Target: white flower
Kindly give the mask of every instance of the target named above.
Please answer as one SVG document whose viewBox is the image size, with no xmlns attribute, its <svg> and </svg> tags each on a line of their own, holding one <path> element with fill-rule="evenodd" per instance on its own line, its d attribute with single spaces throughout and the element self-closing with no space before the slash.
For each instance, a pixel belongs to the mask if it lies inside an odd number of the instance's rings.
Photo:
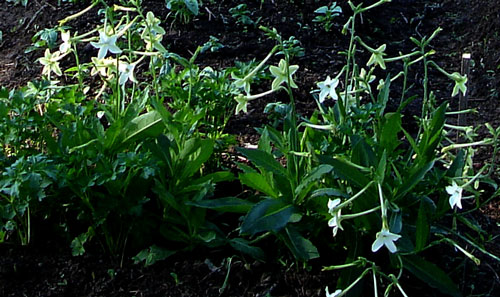
<svg viewBox="0 0 500 297">
<path fill-rule="evenodd" d="M 299 65 L 294 65 L 288 66 L 288 63 L 283 59 L 281 59 L 278 66 L 270 66 L 269 69 L 273 76 L 275 77 L 272 83 L 272 90 L 277 90 L 278 88 L 283 82 L 288 83 L 291 88 L 298 88 L 298 87 L 293 80 L 292 75 L 299 69 Z"/>
<path fill-rule="evenodd" d="M 401 236 L 390 232 L 388 229 L 382 228 L 382 230 L 376 234 L 376 239 L 373 243 L 372 246 L 372 252 L 377 252 L 384 244 L 388 249 L 391 253 L 395 253 L 397 250 L 397 248 L 393 241 L 397 241 Z"/>
<path fill-rule="evenodd" d="M 335 208 L 340 204 L 341 200 L 341 199 L 338 198 L 334 200 L 330 199 L 329 200 L 327 206 L 328 204 L 329 213 L 333 215 L 334 211 L 335 213 Z"/>
<path fill-rule="evenodd" d="M 91 75 L 93 76 L 99 73 L 100 73 L 101 76 L 106 77 L 111 77 L 112 73 L 116 71 L 116 61 L 114 58 L 110 57 L 103 59 L 99 59 L 95 57 L 92 57 L 91 60 L 93 64 L 93 68 L 91 70 Z"/>
<path fill-rule="evenodd" d="M 326 297 L 336 297 L 341 295 L 342 294 L 342 290 L 338 289 L 334 292 L 333 293 L 329 293 L 328 285 L 325 289 L 326 295 Z"/>
<path fill-rule="evenodd" d="M 373 82 L 376 78 L 376 76 L 374 75 L 370 75 L 368 78 L 368 74 L 364 68 L 363 67 L 360 71 L 359 75 L 361 86 L 362 86 L 367 90 L 371 90 L 371 88 L 369 84 Z"/>
<path fill-rule="evenodd" d="M 452 181 L 452 185 L 451 186 L 447 186 L 446 189 L 447 193 L 450 195 L 449 202 L 452 209 L 456 206 L 460 209 L 462 209 L 461 198 L 462 200 L 462 194 L 463 188 L 457 185 L 455 181 Z"/>
<path fill-rule="evenodd" d="M 48 75 L 52 72 L 59 76 L 63 74 L 59 66 L 59 62 L 58 61 L 64 56 L 60 56 L 60 53 L 61 52 L 57 51 L 51 54 L 49 49 L 46 49 L 45 52 L 44 57 L 39 58 L 38 60 L 44 67 L 43 66 L 42 74 L 46 74 Z"/>
<path fill-rule="evenodd" d="M 339 208 L 335 208 L 340 204 L 341 200 L 337 198 L 337 199 L 333 200 L 329 199 L 328 204 L 329 212 L 332 216 L 332 217 L 328 222 L 329 227 L 333 227 L 333 236 L 335 237 L 339 229 L 343 230 L 343 229 L 340 223 L 341 221 L 341 209 Z"/>
<path fill-rule="evenodd" d="M 137 82 L 134 76 L 134 71 L 136 64 L 134 63 L 130 64 L 126 63 L 120 63 L 119 66 L 120 77 L 119 78 L 119 84 L 122 85 L 124 84 L 129 80 L 136 83 Z"/>
<path fill-rule="evenodd" d="M 64 54 L 64 53 L 68 52 L 71 48 L 70 33 L 69 31 L 62 31 L 61 34 L 61 38 L 63 42 L 60 46 L 59 49 L 60 52 Z"/>
<path fill-rule="evenodd" d="M 104 30 L 103 30 L 99 32 L 99 42 L 91 42 L 91 45 L 95 47 L 95 48 L 99 48 L 98 57 L 99 59 L 103 59 L 106 55 L 109 50 L 111 53 L 118 54 L 122 52 L 122 51 L 116 44 L 117 39 L 118 37 L 116 35 L 108 36 Z"/>
<path fill-rule="evenodd" d="M 317 83 L 317 85 L 320 89 L 320 93 L 319 98 L 320 103 L 323 103 L 327 96 L 334 100 L 337 100 L 338 98 L 336 91 L 336 87 L 338 86 L 339 82 L 339 80 L 335 78 L 332 80 L 328 75 L 325 81 Z"/>
</svg>

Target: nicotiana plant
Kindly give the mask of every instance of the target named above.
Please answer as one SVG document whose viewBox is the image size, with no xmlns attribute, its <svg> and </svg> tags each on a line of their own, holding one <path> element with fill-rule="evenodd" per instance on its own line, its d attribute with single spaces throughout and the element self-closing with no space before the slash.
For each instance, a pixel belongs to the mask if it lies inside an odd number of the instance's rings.
<svg viewBox="0 0 500 297">
<path fill-rule="evenodd" d="M 449 276 L 421 253 L 440 243 L 448 244 L 476 263 L 475 250 L 500 260 L 485 250 L 479 240 L 458 228 L 459 224 L 470 227 L 483 237 L 485 232 L 470 222 L 469 212 L 483 205 L 480 182 L 492 183 L 488 176 L 497 171 L 495 160 L 476 171 L 473 158 L 476 146 L 492 144 L 496 155 L 499 130 L 487 125 L 491 138 L 477 141 L 476 128 L 448 124 L 449 117 L 466 111 L 449 111 L 449 106 L 430 90 L 428 70 L 434 68 L 455 83 L 451 96 L 467 92 L 467 77 L 455 72 L 450 74 L 433 61 L 429 45 L 441 29 L 419 39 L 411 37 L 415 50 L 391 58 L 388 44 L 372 45 L 356 33 L 356 24 L 362 14 L 390 0 L 381 0 L 367 6 L 348 1 L 353 13 L 342 30 L 350 36 L 345 66 L 334 73 L 324 73 L 312 95 L 318 107 L 309 118 L 302 118 L 296 111 L 299 66 L 294 59 L 305 53 L 294 36 L 284 39 L 276 29 L 260 27 L 275 44 L 261 61 L 244 63 L 225 69 L 197 65 L 197 58 L 209 51 L 216 51 L 224 46 L 214 36 L 187 58 L 168 51 L 167 32 L 153 12 L 144 12 L 139 0 L 130 0 L 111 6 L 104 1 L 95 1 L 87 8 L 62 20 L 57 28 L 47 31 L 44 55 L 38 60 L 42 68 L 42 79 L 16 91 L 0 90 L 0 241 L 16 238 L 25 245 L 30 241 L 33 215 L 43 213 L 44 217 L 65 220 L 64 231 L 74 238 L 71 244 L 75 256 L 84 253 L 88 242 L 96 238 L 114 257 L 129 251 L 140 251 L 134 259 L 150 264 L 183 250 L 192 250 L 199 246 L 216 247 L 227 245 L 259 260 L 267 259 L 261 242 L 277 242 L 300 262 L 321 257 L 319 251 L 330 249 L 334 257 L 323 257 L 339 264 L 327 266 L 325 270 L 342 270 L 335 289 L 325 288 L 326 296 L 359 295 L 368 275 L 375 296 L 385 290 L 385 296 L 396 290 L 406 297 L 403 273 L 408 271 L 447 295 L 459 296 L 460 292 Z M 274 113 L 274 124 L 257 128 L 260 138 L 256 147 L 238 147 L 237 179 L 245 188 L 245 193 L 234 197 L 218 197 L 219 183 L 235 182 L 236 177 L 222 166 L 220 158 L 233 139 L 224 132 L 230 117 L 248 111 L 254 101 L 272 97 L 279 94 L 288 97 L 288 103 L 271 102 L 265 109 Z M 66 25 L 98 5 L 103 5 L 101 23 L 87 32 L 77 32 Z M 165 1 L 183 22 L 199 13 L 200 1 Z M 403 118 L 403 110 L 416 99 L 421 99 L 422 109 L 414 119 Z M 340 10 L 333 4 L 317 11 L 325 25 Z M 424 78 L 419 88 L 411 89 L 411 71 L 423 68 Z M 82 61 L 78 51 L 85 45 L 94 50 L 89 60 Z M 54 32 L 60 35 L 60 44 L 53 44 Z M 77 218 L 78 224 L 72 224 L 67 217 Z M 458 135 L 463 139 L 459 144 L 452 135 Z M 389 110 L 389 102 L 400 104 Z M 246 15 L 243 6 L 238 17 Z"/>
<path fill-rule="evenodd" d="M 207 51 L 215 51 L 222 46 L 215 37 L 198 48 L 190 59 L 168 52 L 162 43 L 163 37 L 166 33 L 157 17 L 151 12 L 143 13 L 140 1 L 128 1 L 126 5 L 103 6 L 103 22 L 93 30 L 77 33 L 65 24 L 87 12 L 101 2 L 95 1 L 87 8 L 62 20 L 54 32 L 60 31 L 62 41 L 58 48 L 47 49 L 39 61 L 42 66 L 43 81 L 38 84 L 31 84 L 27 91 L 9 92 L 2 89 L 0 98 L 2 151 L 8 157 L 1 162 L 7 167 L 15 165 L 16 170 L 0 170 L 2 177 L 1 190 L 6 209 L 2 218 L 2 240 L 10 232 L 17 231 L 22 242 L 28 243 L 30 231 L 30 209 L 34 209 L 35 201 L 44 202 L 46 189 L 56 190 L 64 194 L 53 199 L 61 199 L 62 209 L 52 211 L 54 215 L 74 214 L 86 228 L 72 242 L 73 253 L 80 256 L 85 250 L 84 245 L 94 237 L 101 239 L 103 247 L 113 255 L 123 253 L 127 247 L 137 249 L 154 242 L 151 226 L 156 225 L 167 241 L 178 243 L 164 255 L 171 255 L 174 251 L 195 246 L 201 243 L 232 244 L 205 219 L 206 208 L 192 204 L 212 195 L 218 182 L 232 180 L 232 174 L 213 168 L 214 148 L 219 153 L 231 140 L 222 133 L 236 103 L 231 99 L 239 91 L 228 78 L 233 70 L 215 70 L 209 67 L 202 69 L 194 63 L 197 56 Z M 30 173 L 31 151 L 42 152 L 40 159 L 61 167 L 57 178 L 48 170 L 40 170 Z M 81 63 L 78 51 L 81 44 L 87 44 L 95 49 L 95 55 L 86 63 Z M 63 76 L 72 76 L 76 85 L 62 85 L 55 79 Z M 74 66 L 64 69 L 60 62 L 73 56 Z M 68 225 L 69 233 L 80 232 L 81 227 L 73 229 Z M 30 182 L 30 187 L 20 186 L 23 181 Z M 20 164 L 27 165 L 25 174 Z"/>
<path fill-rule="evenodd" d="M 447 130 L 465 132 L 472 128 L 454 126 L 446 123 L 448 116 L 458 112 L 449 112 L 447 102 L 436 105 L 437 99 L 429 89 L 428 68 L 433 67 L 456 83 L 451 96 L 466 92 L 467 78 L 455 72 L 450 74 L 430 59 L 435 51 L 427 49 L 429 44 L 439 32 L 439 27 L 431 36 L 420 39 L 410 38 L 418 46 L 414 52 L 388 58 L 386 44 L 374 48 L 368 45 L 355 31 L 355 24 L 360 15 L 388 1 L 382 0 L 365 7 L 348 2 L 354 12 L 342 30 L 351 35 L 346 64 L 338 73 L 317 84 L 319 89 L 313 93 L 318 103 L 318 111 L 309 119 L 299 124 L 295 112 L 292 88 L 298 87 L 292 78 L 299 66 L 291 65 L 287 52 L 277 66 L 271 66 L 270 71 L 274 79 L 269 90 L 255 95 L 251 94 L 251 77 L 282 47 L 273 48 L 267 57 L 246 76 L 236 78 L 235 84 L 245 91 L 234 99 L 239 103 L 235 112 L 246 112 L 251 101 L 270 95 L 285 87 L 290 98 L 290 106 L 283 122 L 282 132 L 270 127 L 261 130 L 261 139 L 257 149 L 238 149 L 255 167 L 241 166 L 240 182 L 261 193 L 261 198 L 246 215 L 240 229 L 241 233 L 256 237 L 253 243 L 271 234 L 276 235 L 298 259 L 306 260 L 319 256 L 314 245 L 314 234 L 303 226 L 321 216 L 327 218 L 337 248 L 345 248 L 347 252 L 345 263 L 324 268 L 343 270 L 337 284 L 338 288 L 333 294 L 326 290 L 327 296 L 341 296 L 355 291 L 367 274 L 372 274 L 374 294 L 378 295 L 379 287 L 385 284 L 385 295 L 394 289 L 407 296 L 400 281 L 404 271 L 408 271 L 445 294 L 458 296 L 461 292 L 443 270 L 418 254 L 440 243 L 447 243 L 477 263 L 478 259 L 461 246 L 460 242 L 469 244 L 495 258 L 481 248 L 479 243 L 460 237 L 455 221 L 468 221 L 467 217 L 460 212 L 465 191 L 474 194 L 468 198 L 480 199 L 477 183 L 488 180 L 487 172 L 493 165 L 488 164 L 476 173 L 469 161 L 475 146 L 493 144 L 492 138 L 473 142 L 471 133 L 466 134 L 469 143 L 455 143 L 445 135 Z M 414 123 L 418 128 L 415 132 L 404 129 L 402 109 L 418 97 L 408 95 L 409 70 L 417 65 L 423 66 L 422 111 Z M 400 105 L 395 111 L 387 111 L 388 102 L 395 96 L 390 86 L 401 82 Z M 355 53 L 361 49 L 366 50 L 370 55 L 363 69 Z M 394 74 L 387 71 L 388 63 L 403 63 L 403 70 Z M 374 86 L 376 67 L 388 72 L 386 77 L 379 80 L 378 86 Z M 275 31 L 267 30 L 269 35 L 279 41 L 280 37 Z M 378 255 L 388 251 L 386 261 Z M 447 218 L 453 219 L 451 226 L 446 224 Z M 333 100 L 328 106 L 326 100 Z"/>
</svg>

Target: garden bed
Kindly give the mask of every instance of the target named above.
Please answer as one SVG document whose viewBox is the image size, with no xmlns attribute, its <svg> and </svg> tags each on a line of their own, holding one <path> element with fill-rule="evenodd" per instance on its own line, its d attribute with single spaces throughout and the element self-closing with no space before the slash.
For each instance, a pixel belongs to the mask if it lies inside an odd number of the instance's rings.
<svg viewBox="0 0 500 297">
<path fill-rule="evenodd" d="M 0 296 L 325 296 L 325 287 L 335 288 L 339 277 L 346 278 L 337 270 L 321 270 L 326 266 L 345 263 L 349 248 L 336 247 L 337 255 L 331 253 L 334 239 L 326 219 L 319 228 L 317 217 L 305 215 L 301 226 L 286 232 L 312 237 L 321 258 L 299 259 L 303 250 L 290 248 L 290 243 L 276 230 L 276 237 L 265 237 L 254 246 L 265 251 L 264 262 L 249 241 L 240 241 L 236 235 L 249 224 L 240 212 L 219 215 L 208 212 L 230 244 L 213 246 L 209 244 L 173 243 L 178 252 L 147 267 L 131 259 L 149 245 L 172 248 L 168 236 L 158 240 L 160 225 L 147 226 L 159 218 L 141 218 L 137 224 L 144 233 L 122 237 L 121 229 L 115 239 L 122 243 L 117 250 L 113 250 L 98 229 L 95 216 L 90 219 L 78 210 L 62 207 L 52 213 L 33 213 L 29 246 L 21 246 L 14 233 L 6 232 L 6 241 L 0 245 Z M 189 59 L 200 47 L 215 36 L 211 49 L 199 54 L 195 62 L 199 68 L 226 69 L 255 59 L 254 67 L 267 56 L 276 44 L 275 40 L 267 38 L 260 26 L 275 28 L 285 41 L 292 35 L 299 41 L 290 62 L 299 67 L 292 77 L 298 88 L 291 88 L 298 121 L 308 121 L 317 114 L 318 83 L 339 74 L 346 60 L 341 53 L 349 48 L 349 35 L 340 33 L 352 12 L 347 2 L 337 1 L 343 11 L 333 21 L 327 32 L 322 22 L 312 22 L 320 5 L 331 5 L 331 1 L 245 1 L 246 7 L 234 10 L 241 1 L 203 1 L 199 14 L 184 25 L 182 17 L 174 19 L 164 1 L 143 1 L 144 14 L 152 10 L 165 30 L 161 44 L 170 52 Z M 416 1 L 395 0 L 360 15 L 357 31 L 363 41 L 375 48 L 387 43 L 387 56 L 392 57 L 415 50 L 416 45 L 408 39 L 428 37 L 439 27 L 443 29 L 431 43 L 430 48 L 436 51 L 432 59 L 449 72 L 460 72 L 462 53 L 472 53 L 473 62 L 467 84 L 469 107 L 477 109 L 477 113 L 468 115 L 467 124 L 478 127 L 476 139 L 491 137 L 484 123 L 490 123 L 494 129 L 499 126 L 500 53 L 499 46 L 500 11 L 494 1 Z M 500 292 L 500 263 L 491 258 L 500 257 L 500 202 L 497 196 L 498 171 L 493 169 L 487 180 L 469 192 L 481 198 L 464 200 L 461 212 L 479 208 L 476 212 L 464 214 L 463 221 L 449 215 L 438 222 L 458 230 L 451 239 L 473 254 L 482 264 L 476 265 L 455 247 L 445 244 L 422 249 L 422 257 L 442 268 L 451 278 L 463 296 L 497 296 Z M 200 129 L 203 136 L 197 142 L 203 149 L 214 146 L 216 155 L 189 177 L 194 181 L 200 172 L 223 169 L 244 181 L 228 178 L 217 185 L 205 184 L 198 192 L 213 191 L 214 198 L 234 197 L 256 201 L 259 192 L 272 196 L 273 191 L 261 187 L 257 192 L 248 177 L 245 181 L 241 173 L 254 174 L 244 166 L 267 166 L 254 161 L 250 150 L 259 144 L 260 134 L 254 129 L 275 122 L 275 129 L 285 129 L 281 119 L 287 117 L 278 111 L 273 119 L 263 111 L 270 102 L 290 103 L 290 92 L 281 91 L 249 102 L 245 111 L 234 115 L 234 106 L 229 107 L 228 121 L 222 131 L 211 132 L 207 125 Z M 33 44 L 32 36 L 44 28 L 53 28 L 61 20 L 86 8 L 90 4 L 30 0 L 26 7 L 6 2 L 0 6 L 0 31 L 4 34 L 0 43 L 0 86 L 11 90 L 25 86 L 28 82 L 41 79 L 42 66 L 37 58 L 43 57 L 46 45 L 25 53 Z M 401 113 L 405 130 L 411 135 L 420 133 L 414 117 L 421 115 L 422 98 L 413 99 L 404 109 L 399 110 L 402 86 L 395 84 L 385 110 L 389 113 Z M 429 68 L 429 87 L 434 91 L 436 106 L 449 101 L 452 110 L 458 109 L 458 97 L 450 97 L 454 82 L 433 68 Z M 406 273 L 398 280 L 409 296 L 458 296 L 455 291 L 437 290 L 411 274 Z M 97 12 L 104 7 L 100 5 L 66 24 L 72 32 L 85 33 L 95 28 L 104 17 Z M 159 182 L 144 178 L 149 190 L 126 189 L 127 198 L 130 194 L 148 197 L 139 203 L 145 213 L 151 210 L 151 216 L 161 216 L 150 199 L 160 195 Z M 495 159 L 493 145 L 476 149 L 469 170 L 478 170 Z M 54 197 L 53 208 L 65 203 L 64 196 L 79 192 L 60 181 L 51 181 L 53 186 L 68 192 L 49 193 L 49 198 Z M 118 186 L 110 176 L 100 185 L 85 185 L 102 200 Z M 424 73 L 418 72 L 408 78 L 408 98 L 423 91 Z M 260 71 L 252 86 L 253 94 L 267 91 L 273 77 Z M 77 46 L 81 63 L 90 63 L 99 51 L 89 43 Z M 141 156 L 123 162 L 138 162 L 131 165 L 118 163 L 126 173 L 136 166 L 156 172 L 155 164 L 140 161 Z M 147 63 L 138 64 L 135 75 L 139 82 L 151 79 Z M 87 94 L 96 95 L 101 85 L 96 76 L 86 76 L 85 83 L 90 89 Z M 112 211 L 116 205 L 106 205 L 108 228 L 122 228 L 111 221 L 123 219 Z M 368 259 L 395 270 L 394 259 L 379 254 Z M 369 275 L 357 294 L 373 294 L 373 283 Z M 360 46 L 357 58 L 366 62 L 372 53 Z M 400 70 L 401 64 L 387 63 L 388 70 L 394 77 Z M 0 164 L 11 165 L 12 154 L 5 148 L 5 160 L 0 159 Z M 277 154 L 277 164 L 288 165 L 287 154 Z M 71 67 L 74 61 L 68 57 L 61 60 L 61 69 Z M 278 65 L 284 56 L 272 55 L 268 65 Z M 67 75 L 60 77 L 62 84 L 71 84 L 78 80 Z M 47 149 L 23 144 L 21 148 L 46 153 Z M 111 148 L 105 153 L 130 153 L 130 149 Z M 92 152 L 94 143 L 84 143 L 69 151 L 76 151 L 79 146 Z M 109 128 L 113 119 L 100 117 L 102 127 Z M 86 234 L 80 241 L 82 248 L 75 248 L 75 236 Z M 446 122 L 457 126 L 456 116 L 448 115 Z M 140 111 L 141 116 L 159 107 L 153 105 Z M 334 106 L 335 102 L 326 98 L 325 108 Z M 175 104 L 166 105 L 165 110 L 174 113 Z M 215 133 L 218 141 L 208 142 L 210 133 Z M 383 81 L 382 70 L 378 68 L 373 72 Z M 363 190 L 358 184 L 345 192 Z M 372 243 L 366 241 L 367 231 L 363 235 L 367 251 Z M 410 142 L 400 142 L 407 149 L 412 148 Z M 317 216 L 326 216 L 328 209 L 325 203 L 325 211 Z M 96 236 L 90 235 L 90 228 L 95 228 Z M 132 136 L 126 135 L 127 141 L 136 141 Z M 60 36 L 53 50 L 59 48 Z M 200 232 L 199 239 L 209 236 Z M 395 287 L 391 294 L 400 294 Z M 152 141 L 143 146 L 159 144 Z M 63 182 L 78 182 L 69 178 Z M 357 161 L 364 164 L 362 155 Z M 309 241 L 300 241 L 307 247 Z"/>
</svg>

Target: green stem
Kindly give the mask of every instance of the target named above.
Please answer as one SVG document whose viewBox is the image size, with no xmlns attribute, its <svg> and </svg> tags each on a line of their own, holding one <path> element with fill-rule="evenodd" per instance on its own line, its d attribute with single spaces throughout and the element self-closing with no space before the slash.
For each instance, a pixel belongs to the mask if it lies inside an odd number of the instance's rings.
<svg viewBox="0 0 500 297">
<path fill-rule="evenodd" d="M 342 220 L 352 219 L 355 218 L 366 215 L 372 213 L 381 209 L 380 205 L 371 209 L 364 211 L 352 214 L 343 215 L 341 216 Z"/>
<path fill-rule="evenodd" d="M 348 205 L 355 200 L 361 196 L 374 182 L 375 181 L 370 181 L 367 185 L 352 197 L 344 202 L 340 204 L 335 208 L 339 209 L 342 208 Z"/>
</svg>

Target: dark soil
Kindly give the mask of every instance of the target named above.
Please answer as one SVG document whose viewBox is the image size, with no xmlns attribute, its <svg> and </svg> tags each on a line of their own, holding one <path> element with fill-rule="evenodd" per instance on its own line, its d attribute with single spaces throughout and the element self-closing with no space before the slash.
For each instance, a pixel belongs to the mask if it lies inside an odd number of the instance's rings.
<svg viewBox="0 0 500 297">
<path fill-rule="evenodd" d="M 72 257 L 68 247 L 59 245 L 57 241 L 44 241 L 40 239 L 30 247 L 0 246 L 0 296 L 324 296 L 324 286 L 335 287 L 336 273 L 321 272 L 321 267 L 332 263 L 311 263 L 307 269 L 291 261 L 281 264 L 271 261 L 266 264 L 250 262 L 236 255 L 228 266 L 227 252 L 196 251 L 175 257 L 146 268 L 133 264 L 128 256 L 118 260 L 109 259 L 97 248 L 80 257 Z M 451 72 L 460 70 L 462 53 L 471 53 L 473 61 L 469 81 L 470 106 L 479 111 L 468 119 L 469 123 L 479 125 L 488 122 L 494 127 L 499 126 L 500 54 L 500 9 L 496 0 L 395 0 L 364 16 L 360 29 L 365 39 L 378 46 L 386 42 L 393 52 L 411 50 L 413 44 L 408 40 L 409 36 L 419 37 L 430 34 L 439 26 L 444 29 L 433 43 L 438 63 Z M 294 59 L 293 63 L 301 65 L 295 79 L 301 90 L 296 93 L 298 112 L 306 117 L 316 106 L 309 92 L 316 87 L 315 82 L 337 74 L 343 62 L 338 52 L 346 48 L 347 40 L 340 32 L 345 16 L 341 16 L 331 32 L 326 33 L 312 21 L 316 8 L 331 1 L 295 1 L 303 4 L 291 4 L 287 1 L 265 1 L 261 9 L 259 1 L 245 1 L 252 13 L 251 19 L 261 18 L 260 24 L 276 28 L 284 37 L 295 36 L 305 49 L 305 55 Z M 224 0 L 204 7 L 200 16 L 187 26 L 172 25 L 164 44 L 173 52 L 187 57 L 212 36 L 216 36 L 225 47 L 221 51 L 200 56 L 198 63 L 215 67 L 233 66 L 235 60 L 244 61 L 263 58 L 274 45 L 263 38 L 261 31 L 251 26 L 247 28 L 236 26 L 228 10 L 242 1 Z M 12 88 L 21 86 L 39 77 L 42 69 L 35 59 L 42 55 L 42 51 L 23 53 L 32 43 L 31 37 L 39 30 L 55 26 L 59 20 L 84 8 L 86 3 L 58 5 L 57 1 L 30 0 L 26 8 L 3 1 L 0 5 L 0 29 L 3 33 L 3 39 L 0 43 L 0 86 Z M 451 273 L 465 295 L 500 296 L 500 264 L 478 254 L 483 263 L 477 268 L 468 260 L 461 264 L 463 276 Z M 270 98 L 250 104 L 248 114 L 236 116 L 228 125 L 228 132 L 240 135 L 242 141 L 253 141 L 256 137 L 253 128 L 268 120 L 262 109 Z M 473 218 L 492 238 L 486 249 L 500 257 L 500 202 L 497 198 L 489 203 Z M 436 75 L 430 81 L 439 101 L 450 100 L 453 106 L 458 106 L 457 99 L 450 98 L 452 83 Z M 414 280 L 408 280 L 409 296 L 440 296 L 437 292 Z M 75 30 L 81 30 L 98 21 L 94 10 L 70 24 Z M 144 5 L 164 20 L 168 13 L 162 0 L 144 1 Z M 449 263 L 455 254 L 451 248 L 438 251 L 441 264 L 457 267 Z M 479 150 L 477 159 L 478 165 L 493 157 L 490 149 Z M 338 1 L 347 15 L 351 12 L 346 1 Z M 270 100 L 286 102 L 288 98 L 278 95 Z M 410 106 L 405 112 L 411 116 L 417 106 Z M 486 189 L 486 197 L 491 196 L 492 189 Z M 169 20 L 163 27 L 170 27 Z"/>
</svg>

